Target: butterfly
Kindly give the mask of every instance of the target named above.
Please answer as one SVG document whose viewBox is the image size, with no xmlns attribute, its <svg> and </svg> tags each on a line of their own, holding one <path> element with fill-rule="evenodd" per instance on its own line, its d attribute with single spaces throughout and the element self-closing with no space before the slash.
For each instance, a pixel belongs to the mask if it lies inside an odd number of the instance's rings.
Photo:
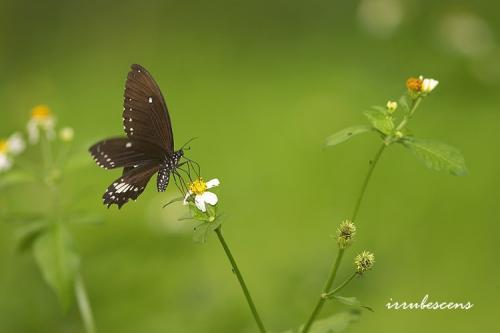
<svg viewBox="0 0 500 333">
<path fill-rule="evenodd" d="M 183 149 L 174 150 L 174 140 L 170 118 L 165 101 L 158 85 L 146 69 L 139 65 L 133 64 L 128 74 L 125 86 L 123 115 L 122 113 L 123 127 L 127 137 L 116 137 L 103 140 L 98 142 L 88 149 L 97 165 L 105 169 L 123 168 L 122 176 L 116 179 L 107 189 L 102 198 L 105 205 L 109 208 L 114 203 L 120 208 L 131 199 L 135 201 L 144 190 L 152 176 L 157 172 L 157 188 L 158 192 L 166 191 L 171 175 L 182 179 L 177 169 L 186 162 L 180 163 L 181 158 L 185 155 Z"/>
</svg>

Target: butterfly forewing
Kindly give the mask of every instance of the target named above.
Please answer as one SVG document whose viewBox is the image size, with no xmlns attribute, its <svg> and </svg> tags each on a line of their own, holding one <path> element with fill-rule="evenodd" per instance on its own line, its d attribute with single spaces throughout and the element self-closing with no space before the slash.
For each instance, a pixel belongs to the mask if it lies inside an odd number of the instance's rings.
<svg viewBox="0 0 500 333">
<path fill-rule="evenodd" d="M 141 140 L 126 138 L 111 138 L 98 142 L 88 149 L 97 165 L 103 168 L 108 169 L 138 165 L 146 161 L 154 160 L 159 162 L 163 157 L 162 151 L 158 146 L 149 144 L 149 142 Z"/>
<path fill-rule="evenodd" d="M 170 119 L 164 99 L 158 86 L 151 75 L 141 65 L 132 65 L 131 71 L 128 74 L 125 90 L 124 99 L 123 121 L 124 129 L 128 137 L 143 140 L 160 147 L 168 154 L 173 154 L 174 142 Z"/>
<path fill-rule="evenodd" d="M 119 208 L 131 199 L 135 201 L 144 190 L 151 177 L 159 170 L 159 164 L 152 161 L 150 161 L 136 167 L 128 167 L 124 169 L 124 174 L 113 182 L 107 189 L 103 196 L 103 201 L 108 207 L 113 204 L 117 204 Z"/>
</svg>

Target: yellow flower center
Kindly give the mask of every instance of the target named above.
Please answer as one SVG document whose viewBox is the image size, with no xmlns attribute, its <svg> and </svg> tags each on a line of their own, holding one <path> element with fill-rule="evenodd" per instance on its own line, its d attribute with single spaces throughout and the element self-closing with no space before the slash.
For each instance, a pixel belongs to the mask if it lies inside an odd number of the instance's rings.
<svg viewBox="0 0 500 333">
<path fill-rule="evenodd" d="M 36 120 L 45 120 L 51 117 L 53 115 L 52 114 L 48 106 L 44 105 L 38 105 L 33 108 L 31 114 L 32 118 Z"/>
<path fill-rule="evenodd" d="M 193 193 L 197 195 L 203 194 L 207 189 L 207 185 L 205 181 L 201 178 L 198 178 L 198 179 L 192 182 L 189 186 L 189 190 Z"/>
<path fill-rule="evenodd" d="M 8 142 L 5 140 L 0 140 L 0 154 L 5 154 L 8 150 Z"/>
<path fill-rule="evenodd" d="M 407 80 L 406 84 L 407 88 L 411 91 L 418 92 L 420 92 L 422 88 L 422 84 L 423 82 L 421 79 L 413 77 L 411 77 Z"/>
</svg>

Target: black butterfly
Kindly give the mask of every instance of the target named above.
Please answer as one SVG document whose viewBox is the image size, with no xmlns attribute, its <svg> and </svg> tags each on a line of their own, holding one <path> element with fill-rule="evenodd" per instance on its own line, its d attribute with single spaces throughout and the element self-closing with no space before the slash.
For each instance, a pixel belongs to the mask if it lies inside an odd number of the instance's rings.
<svg viewBox="0 0 500 333">
<path fill-rule="evenodd" d="M 178 163 L 184 154 L 183 149 L 174 151 L 174 141 L 170 118 L 163 96 L 158 86 L 149 72 L 140 65 L 133 64 L 126 80 L 124 96 L 123 125 L 127 137 L 114 138 L 106 139 L 95 144 L 88 149 L 98 166 L 106 169 L 123 168 L 123 174 L 109 186 L 103 196 L 103 202 L 108 207 L 114 203 L 120 208 L 131 199 L 136 200 L 144 190 L 151 177 L 157 172 L 157 189 L 160 193 L 166 190 L 171 175 L 176 176 L 183 182 L 177 170 L 179 166 L 185 163 Z"/>
</svg>

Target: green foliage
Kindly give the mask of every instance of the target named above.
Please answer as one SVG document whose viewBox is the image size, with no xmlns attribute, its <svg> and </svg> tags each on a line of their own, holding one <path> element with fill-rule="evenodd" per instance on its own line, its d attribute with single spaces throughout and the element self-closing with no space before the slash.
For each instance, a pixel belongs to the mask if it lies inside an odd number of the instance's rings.
<svg viewBox="0 0 500 333">
<path fill-rule="evenodd" d="M 334 146 L 338 144 L 348 140 L 353 137 L 359 134 L 367 132 L 372 130 L 373 129 L 369 126 L 365 125 L 356 125 L 358 126 L 353 126 L 342 130 L 334 134 L 333 134 L 326 139 L 325 146 Z"/>
<path fill-rule="evenodd" d="M 39 220 L 37 221 L 33 221 L 19 228 L 17 236 L 17 250 L 20 252 L 24 252 L 31 249 L 36 239 L 46 230 L 47 226 L 47 222 L 44 220 Z"/>
<path fill-rule="evenodd" d="M 414 104 L 413 99 L 412 99 L 406 94 L 405 94 L 401 96 L 398 102 L 398 108 L 404 112 L 406 114 L 408 114 L 411 110 L 413 102 Z"/>
<path fill-rule="evenodd" d="M 358 320 L 360 316 L 360 312 L 356 310 L 352 310 L 347 312 L 341 312 L 324 319 L 319 320 L 314 323 L 308 333 L 334 333 L 341 332 L 347 329 L 350 325 Z"/>
<path fill-rule="evenodd" d="M 374 312 L 372 308 L 362 304 L 356 297 L 346 297 L 334 295 L 333 294 L 330 298 L 334 299 L 343 304 L 351 306 L 360 307 L 368 310 L 372 312 Z"/>
<path fill-rule="evenodd" d="M 63 225 L 56 223 L 36 238 L 33 245 L 34 255 L 36 261 L 46 282 L 57 294 L 62 306 L 66 311 L 73 300 L 73 283 L 79 264 L 79 258 L 74 249 L 70 235 Z"/>
<path fill-rule="evenodd" d="M 390 135 L 394 129 L 394 123 L 392 117 L 386 112 L 381 108 L 377 107 L 371 109 L 364 112 L 364 114 L 368 119 L 374 128 L 386 135 Z"/>
<path fill-rule="evenodd" d="M 7 187 L 12 186 L 19 185 L 25 183 L 29 183 L 35 181 L 34 177 L 30 174 L 22 170 L 14 170 L 7 173 L 1 175 L 0 180 L 0 189 L 3 189 Z"/>
<path fill-rule="evenodd" d="M 445 171 L 452 175 L 461 176 L 467 175 L 468 172 L 465 163 L 465 161 L 459 150 L 453 147 L 443 143 L 435 141 L 423 139 L 419 139 L 412 137 L 406 137 L 400 142 L 408 149 L 428 168 L 438 171 Z"/>
<path fill-rule="evenodd" d="M 211 222 L 205 222 L 195 227 L 193 235 L 193 239 L 196 243 L 200 243 L 202 244 L 206 243 L 210 234 L 221 225 L 221 220 L 222 219 L 218 218 L 217 219 Z"/>
</svg>

